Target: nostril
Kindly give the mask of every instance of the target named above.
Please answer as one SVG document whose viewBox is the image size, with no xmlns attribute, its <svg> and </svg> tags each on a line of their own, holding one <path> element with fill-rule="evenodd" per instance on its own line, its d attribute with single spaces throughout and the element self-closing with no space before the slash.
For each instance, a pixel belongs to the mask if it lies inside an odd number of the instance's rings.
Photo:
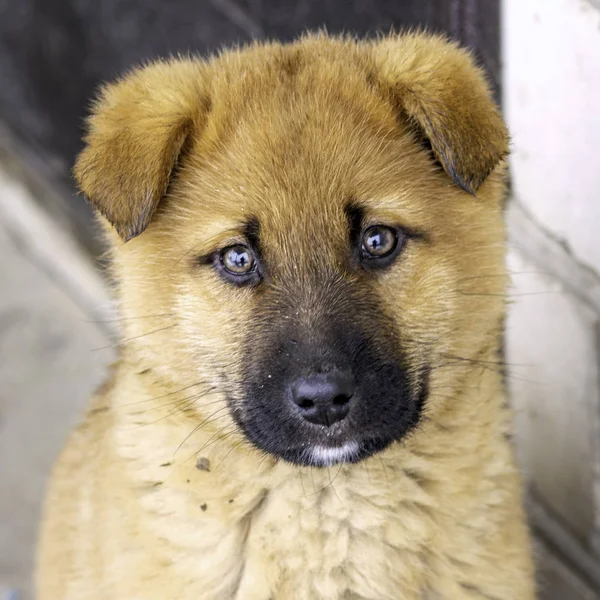
<svg viewBox="0 0 600 600">
<path fill-rule="evenodd" d="M 351 396 L 345 394 L 341 394 L 336 396 L 333 400 L 333 404 L 337 406 L 343 406 L 347 404 L 350 400 Z"/>
<path fill-rule="evenodd" d="M 317 373 L 298 378 L 290 385 L 290 398 L 300 412 L 303 418 L 312 423 L 329 427 L 335 423 L 342 420 L 349 414 L 351 401 L 354 393 L 354 384 L 351 374 L 337 370 L 324 373 Z"/>
<path fill-rule="evenodd" d="M 301 408 L 307 410 L 314 407 L 315 404 L 314 401 L 308 398 L 300 398 L 296 400 L 296 404 Z"/>
</svg>

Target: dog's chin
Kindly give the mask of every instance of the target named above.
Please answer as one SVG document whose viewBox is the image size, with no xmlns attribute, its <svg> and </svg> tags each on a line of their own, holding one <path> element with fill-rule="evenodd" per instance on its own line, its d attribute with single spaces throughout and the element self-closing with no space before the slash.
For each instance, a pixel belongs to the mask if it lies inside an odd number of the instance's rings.
<svg viewBox="0 0 600 600">
<path fill-rule="evenodd" d="M 271 449 L 270 453 L 290 463 L 301 466 L 307 466 L 324 468 L 346 463 L 357 463 L 383 450 L 391 444 L 393 440 L 375 439 L 359 441 L 350 441 L 336 446 L 316 444 L 312 444 L 297 448 L 287 448 L 280 451 Z"/>
</svg>

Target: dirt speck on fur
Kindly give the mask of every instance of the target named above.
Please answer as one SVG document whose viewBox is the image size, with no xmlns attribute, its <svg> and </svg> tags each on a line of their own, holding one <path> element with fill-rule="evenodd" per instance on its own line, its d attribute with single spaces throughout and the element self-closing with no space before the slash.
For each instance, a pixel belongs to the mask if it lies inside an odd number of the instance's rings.
<svg viewBox="0 0 600 600">
<path fill-rule="evenodd" d="M 204 457 L 199 457 L 196 463 L 196 467 L 198 470 L 210 472 L 210 462 L 208 458 Z"/>
</svg>

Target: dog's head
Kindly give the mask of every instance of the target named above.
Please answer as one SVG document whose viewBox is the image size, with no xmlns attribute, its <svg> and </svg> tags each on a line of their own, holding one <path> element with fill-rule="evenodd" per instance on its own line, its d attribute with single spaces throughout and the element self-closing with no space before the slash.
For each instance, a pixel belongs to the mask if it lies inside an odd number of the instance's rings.
<svg viewBox="0 0 600 600">
<path fill-rule="evenodd" d="M 91 118 L 87 144 L 74 169 L 81 189 L 110 225 L 128 343 L 141 361 L 181 388 L 203 382 L 228 405 L 231 421 L 256 447 L 292 462 L 317 465 L 357 461 L 403 438 L 426 415 L 445 410 L 460 382 L 455 370 L 443 368 L 448 361 L 467 359 L 495 342 L 502 315 L 504 285 L 503 158 L 507 151 L 507 133 L 483 77 L 466 52 L 438 37 L 409 35 L 362 43 L 316 36 L 288 46 L 266 45 L 228 53 L 210 61 L 176 60 L 151 65 L 104 89 Z"/>
</svg>

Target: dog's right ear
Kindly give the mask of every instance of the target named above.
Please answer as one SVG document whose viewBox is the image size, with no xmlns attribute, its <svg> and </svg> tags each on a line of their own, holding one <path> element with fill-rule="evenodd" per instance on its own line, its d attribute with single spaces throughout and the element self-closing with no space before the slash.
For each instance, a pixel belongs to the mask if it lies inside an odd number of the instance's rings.
<svg viewBox="0 0 600 600">
<path fill-rule="evenodd" d="M 492 99 L 490 90 L 483 73 L 476 65 L 469 52 L 439 35 L 410 33 L 386 38 L 374 44 L 373 49 L 379 78 L 401 113 L 412 123 L 429 142 L 434 155 L 453 181 L 466 192 L 474 194 L 496 166 L 508 153 L 508 134 L 500 113 Z"/>
<path fill-rule="evenodd" d="M 88 122 L 88 132 L 85 138 L 86 145 L 76 161 L 74 173 L 80 188 L 94 206 L 114 227 L 123 240 L 127 241 L 143 232 L 149 224 L 168 186 L 170 177 L 188 135 L 202 127 L 211 108 L 201 61 L 190 60 L 172 60 L 167 62 L 157 62 L 135 71 L 116 83 L 105 86 L 95 104 Z"/>
</svg>

